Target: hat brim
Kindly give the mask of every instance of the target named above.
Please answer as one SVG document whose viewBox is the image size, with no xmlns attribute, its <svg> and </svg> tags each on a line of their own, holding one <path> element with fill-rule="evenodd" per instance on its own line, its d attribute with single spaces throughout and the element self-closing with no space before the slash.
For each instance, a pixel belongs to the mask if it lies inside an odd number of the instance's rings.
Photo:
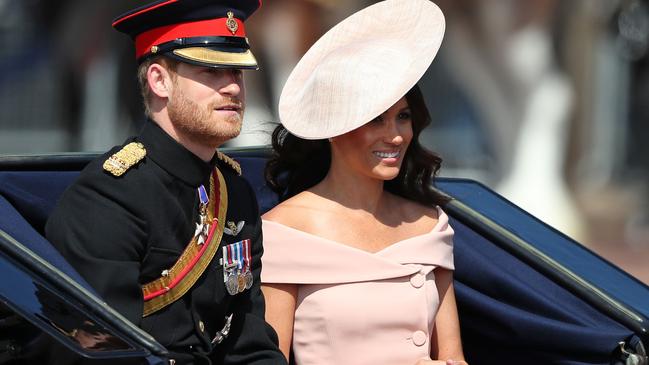
<svg viewBox="0 0 649 365">
<path fill-rule="evenodd" d="M 352 15 L 335 26 L 324 35 L 312 46 L 298 63 L 288 78 L 281 95 L 279 105 L 280 121 L 289 132 L 304 139 L 323 139 L 337 136 L 356 129 L 370 121 L 388 109 L 403 97 L 419 80 L 431 64 L 439 49 L 445 30 L 444 16 L 439 8 L 429 0 L 386 0 L 367 7 Z"/>
<path fill-rule="evenodd" d="M 167 54 L 181 61 L 207 67 L 222 68 L 247 69 L 258 69 L 257 61 L 252 52 L 248 49 L 241 52 L 232 52 L 224 51 L 215 47 L 188 47 L 175 49 Z"/>
</svg>

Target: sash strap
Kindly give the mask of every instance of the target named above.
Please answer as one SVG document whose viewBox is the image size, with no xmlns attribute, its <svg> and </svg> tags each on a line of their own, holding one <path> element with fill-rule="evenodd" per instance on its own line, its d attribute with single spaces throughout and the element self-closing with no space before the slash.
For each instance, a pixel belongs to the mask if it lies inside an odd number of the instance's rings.
<svg viewBox="0 0 649 365">
<path fill-rule="evenodd" d="M 198 244 L 198 236 L 193 237 L 175 264 L 157 279 L 141 286 L 144 299 L 144 305 L 143 318 L 160 310 L 174 302 L 183 296 L 196 282 L 208 266 L 216 253 L 222 239 L 228 203 L 227 188 L 223 176 L 219 170 L 215 169 L 210 179 L 210 197 L 207 215 L 210 228 L 206 242 L 202 245 Z"/>
</svg>

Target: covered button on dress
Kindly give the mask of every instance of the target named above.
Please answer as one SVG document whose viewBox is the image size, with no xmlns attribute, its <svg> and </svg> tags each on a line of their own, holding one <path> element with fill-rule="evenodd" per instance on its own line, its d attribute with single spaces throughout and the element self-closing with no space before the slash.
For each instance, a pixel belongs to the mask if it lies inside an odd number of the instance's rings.
<svg viewBox="0 0 649 365">
<path fill-rule="evenodd" d="M 453 270 L 453 231 L 444 212 L 439 207 L 439 221 L 431 232 L 399 241 L 376 253 L 372 253 L 323 238 L 271 221 L 263 221 L 264 250 L 261 280 L 265 283 L 297 284 L 298 288 L 292 348 L 298 365 L 324 364 L 376 365 L 413 364 L 430 355 L 430 339 L 439 302 L 434 269 L 438 267 Z"/>
</svg>

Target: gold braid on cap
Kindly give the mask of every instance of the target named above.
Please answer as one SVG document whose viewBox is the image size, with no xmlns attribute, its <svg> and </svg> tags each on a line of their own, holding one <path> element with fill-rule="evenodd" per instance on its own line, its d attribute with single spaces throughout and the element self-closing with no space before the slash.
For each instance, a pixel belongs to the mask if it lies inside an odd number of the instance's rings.
<svg viewBox="0 0 649 365">
<path fill-rule="evenodd" d="M 242 172 L 240 164 L 230 157 L 219 151 L 217 151 L 217 155 L 218 159 L 222 161 L 228 165 L 231 168 L 240 176 L 242 175 Z"/>
</svg>

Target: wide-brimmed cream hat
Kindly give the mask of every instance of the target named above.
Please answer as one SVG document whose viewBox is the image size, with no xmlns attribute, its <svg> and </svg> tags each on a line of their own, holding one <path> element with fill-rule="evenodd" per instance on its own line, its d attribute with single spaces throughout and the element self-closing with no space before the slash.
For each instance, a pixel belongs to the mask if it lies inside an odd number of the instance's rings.
<svg viewBox="0 0 649 365">
<path fill-rule="evenodd" d="M 307 52 L 292 71 L 283 89 L 279 103 L 280 121 L 290 133 L 305 139 L 324 139 L 347 133 L 367 123 L 391 107 L 413 87 L 431 64 L 440 46 L 445 28 L 444 16 L 439 8 L 428 0 L 386 0 L 360 10 L 335 26 L 319 39 Z"/>
</svg>

